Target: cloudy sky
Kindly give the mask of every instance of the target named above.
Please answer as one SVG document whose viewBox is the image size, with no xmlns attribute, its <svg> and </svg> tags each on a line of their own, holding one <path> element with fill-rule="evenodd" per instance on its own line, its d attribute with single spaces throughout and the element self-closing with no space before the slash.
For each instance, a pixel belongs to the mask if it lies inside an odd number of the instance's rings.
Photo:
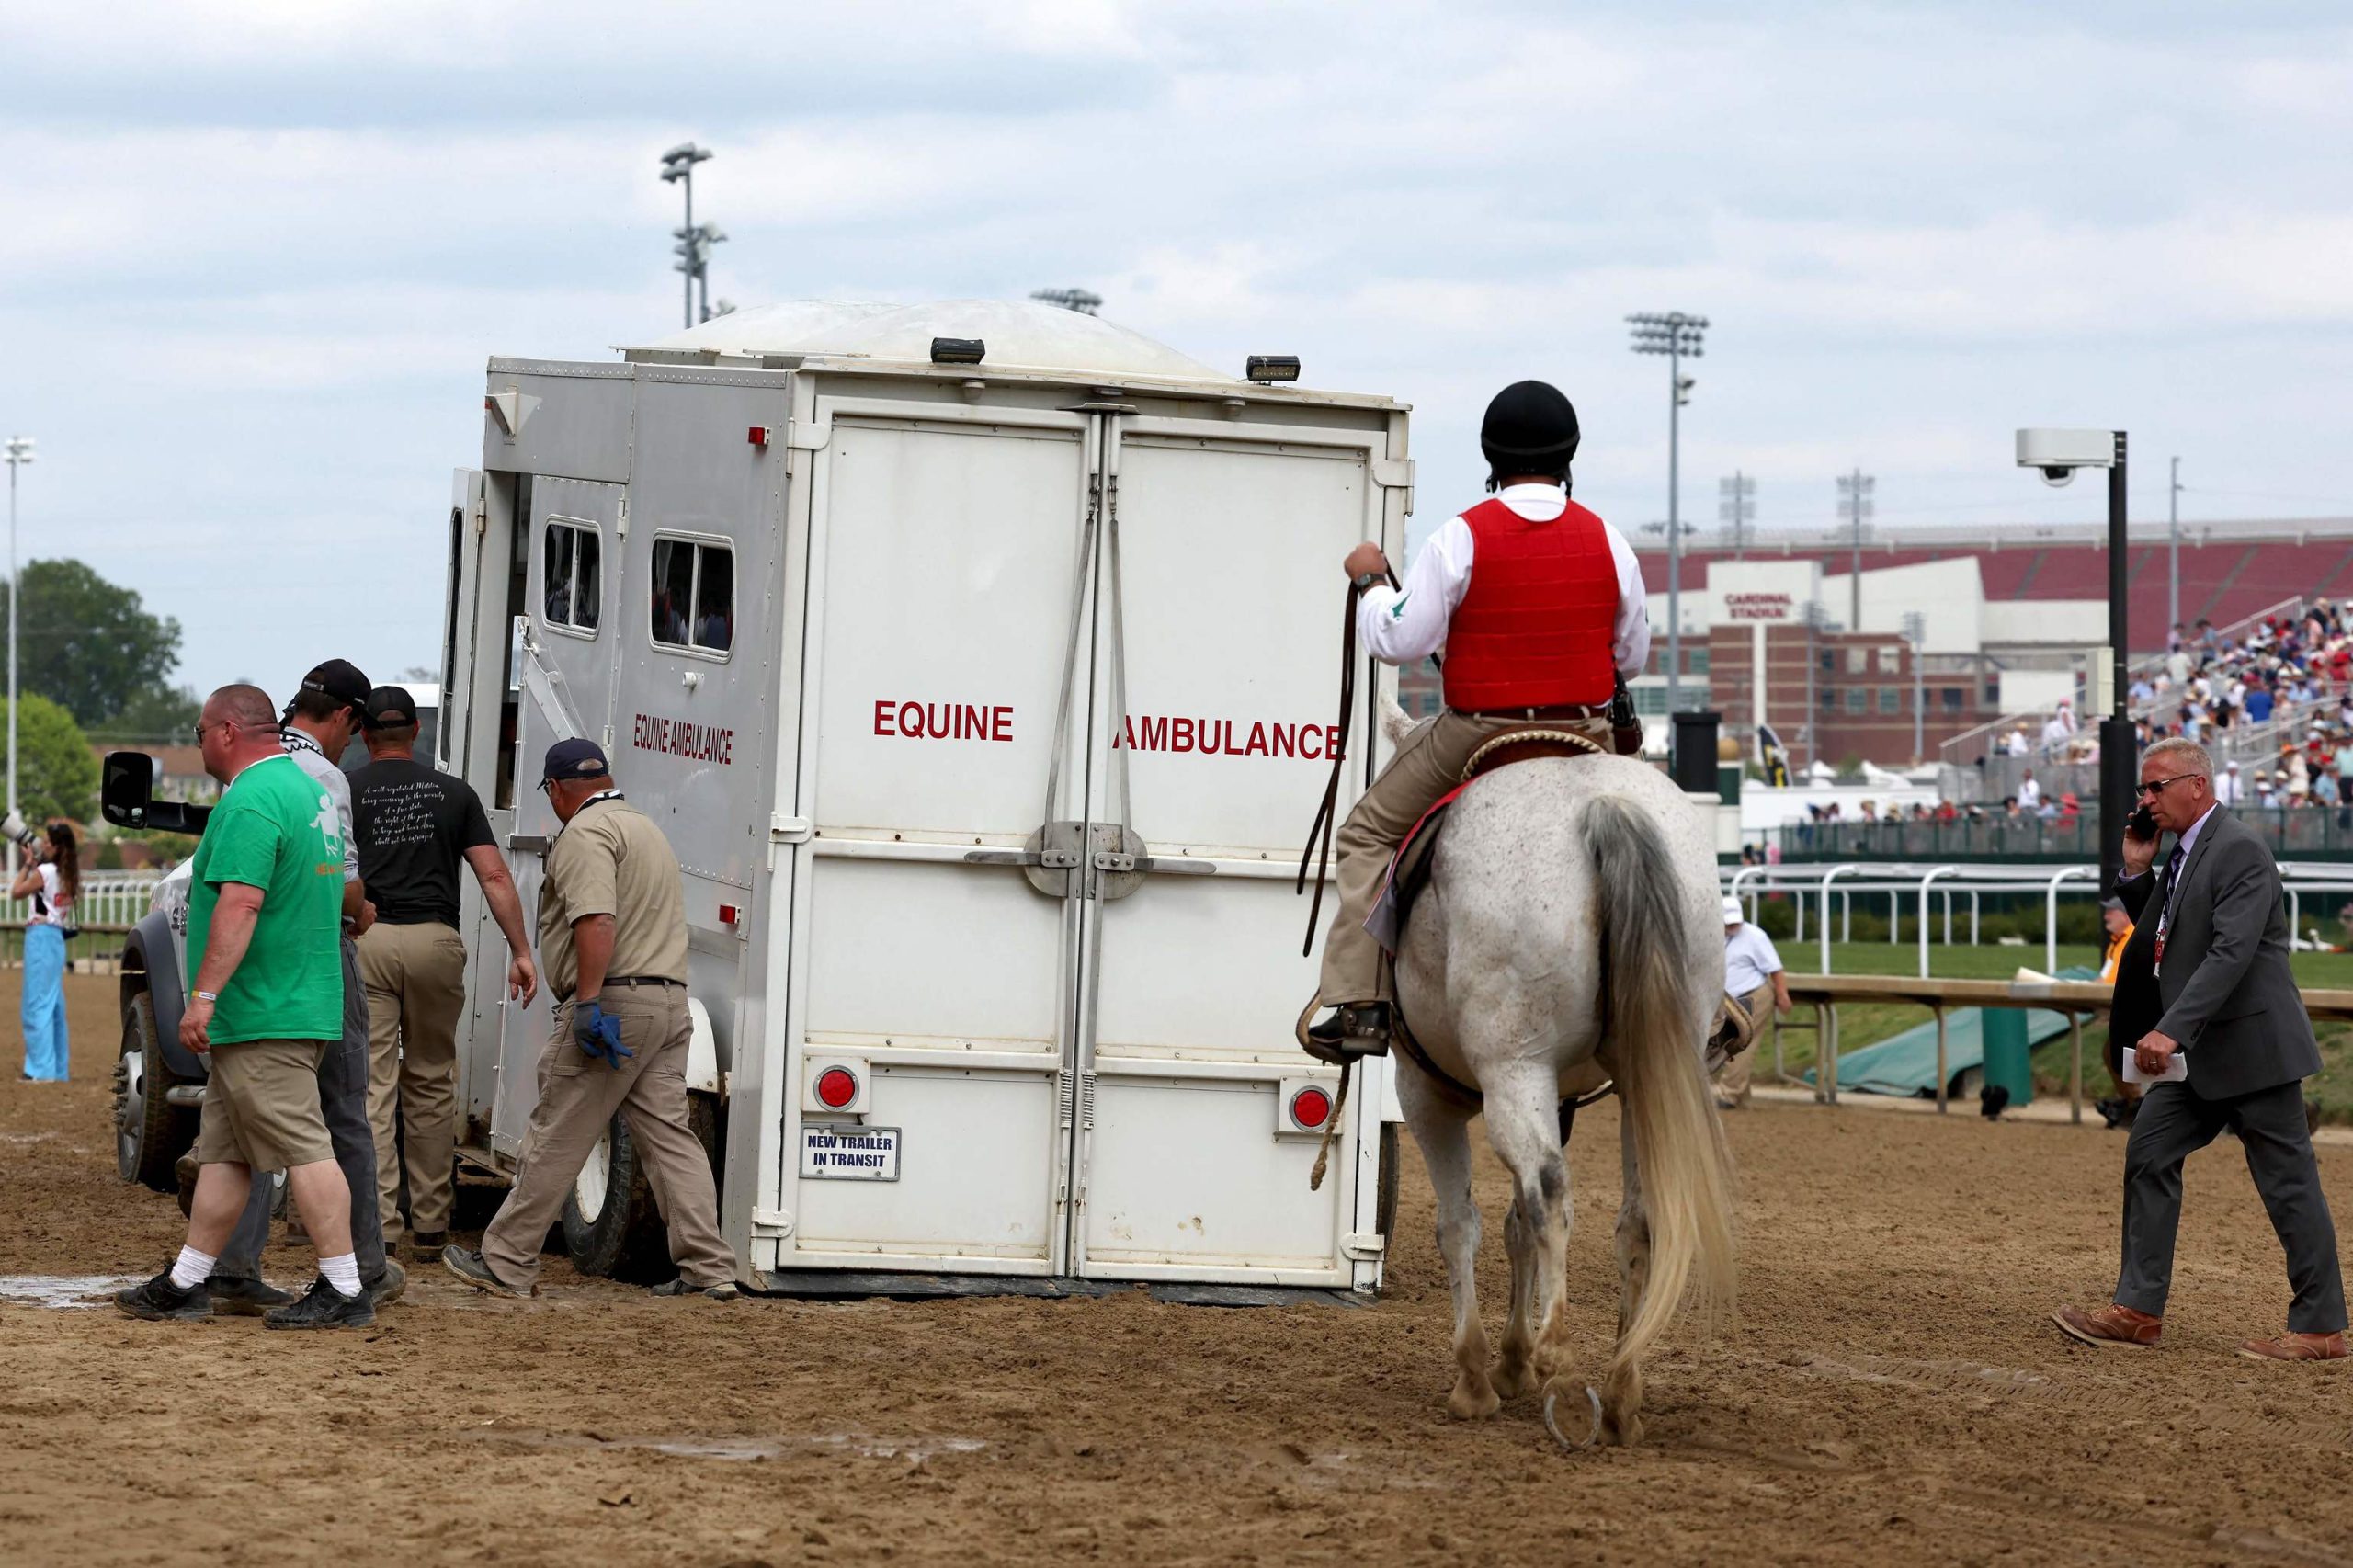
<svg viewBox="0 0 2353 1568">
<path fill-rule="evenodd" d="M 2164 516 L 2165 456 L 2181 455 L 2188 517 L 2353 516 L 2353 24 L 2341 0 L 1931 5 L 1220 3 L 363 5 L 324 0 L 62 6 L 0 0 L 0 430 L 37 436 L 42 460 L 24 473 L 22 554 L 78 554 L 185 623 L 187 682 L 256 677 L 276 691 L 328 653 L 383 674 L 437 662 L 449 471 L 478 459 L 483 364 L 491 353 L 595 358 L 678 324 L 660 151 L 690 137 L 718 150 L 698 178 L 698 214 L 724 226 L 713 292 L 744 304 L 800 297 L 1007 297 L 1073 283 L 1106 296 L 1105 314 L 1222 367 L 1252 352 L 1298 352 L 1313 383 L 1410 401 L 1424 528 L 1476 494 L 1478 414 L 1500 383 L 1539 375 L 1570 392 L 1586 429 L 1578 495 L 1626 526 L 1665 516 L 1665 368 L 1626 351 L 1625 312 L 1682 309 L 1713 320 L 1684 440 L 1684 512 L 1712 526 L 1720 474 L 1756 474 L 1763 527 L 1823 527 L 1847 467 L 1876 473 L 1883 522 L 2010 526 L 2100 516 L 2095 486 L 2051 492 L 2009 466 L 2018 424 L 2124 425 L 2134 435 L 2134 515 Z"/>
</svg>

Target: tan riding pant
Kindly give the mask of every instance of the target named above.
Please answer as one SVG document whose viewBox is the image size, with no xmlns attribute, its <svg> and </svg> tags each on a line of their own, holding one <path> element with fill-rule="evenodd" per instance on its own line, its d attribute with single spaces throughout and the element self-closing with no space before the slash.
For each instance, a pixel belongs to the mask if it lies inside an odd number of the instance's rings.
<svg viewBox="0 0 2353 1568">
<path fill-rule="evenodd" d="M 397 1201 L 404 1156 L 413 1224 L 418 1232 L 447 1232 L 452 1205 L 457 1119 L 455 1029 L 464 1006 L 467 951 L 457 929 L 437 923 L 389 924 L 379 922 L 358 939 L 358 962 L 368 996 L 369 1024 L 369 1115 L 375 1147 L 381 1217 L 386 1242 L 397 1244 L 403 1230 Z"/>
<path fill-rule="evenodd" d="M 1774 987 L 1769 980 L 1741 999 L 1755 1024 L 1754 1039 L 1749 1048 L 1732 1057 L 1714 1075 L 1713 1084 L 1719 1097 L 1745 1105 L 1749 1099 L 1752 1061 L 1763 1047 L 1768 1027 L 1777 1027 Z"/>
<path fill-rule="evenodd" d="M 571 1004 L 556 1007 L 554 1031 L 540 1055 L 540 1099 L 529 1121 L 514 1187 L 484 1233 L 481 1255 L 503 1282 L 522 1290 L 536 1284 L 541 1248 L 581 1169 L 617 1111 L 625 1116 L 631 1142 L 667 1227 L 669 1252 L 688 1283 L 702 1287 L 733 1279 L 733 1261 L 717 1230 L 715 1185 L 706 1151 L 690 1129 L 684 1075 L 692 1028 L 682 987 L 606 987 L 597 1000 L 620 1021 L 622 1044 L 635 1053 L 615 1068 L 583 1055 L 573 1038 Z M 626 1193 L 613 1193 L 609 1201 L 626 1202 Z"/>
<path fill-rule="evenodd" d="M 1432 804 L 1459 783 L 1461 772 L 1479 745 L 1497 733 L 1536 722 L 1526 719 L 1474 717 L 1448 710 L 1415 728 L 1352 809 L 1335 836 L 1337 909 L 1324 946 L 1319 989 L 1323 1003 L 1334 1006 L 1392 999 L 1380 946 L 1362 927 L 1385 882 L 1389 861 L 1400 842 Z M 1608 748 L 1611 736 L 1606 718 L 1575 722 L 1542 722 L 1545 727 L 1580 733 Z"/>
</svg>

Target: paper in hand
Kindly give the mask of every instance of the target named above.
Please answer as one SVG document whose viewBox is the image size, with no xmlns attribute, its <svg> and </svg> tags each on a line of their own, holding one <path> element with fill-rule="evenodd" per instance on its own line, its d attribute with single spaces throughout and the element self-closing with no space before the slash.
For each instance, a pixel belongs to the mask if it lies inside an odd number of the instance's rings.
<svg viewBox="0 0 2353 1568">
<path fill-rule="evenodd" d="M 2145 1085 L 2155 1083 L 2186 1081 L 2188 1076 L 2186 1052 L 2177 1049 L 2168 1056 L 2164 1072 L 2154 1075 L 2145 1074 L 2140 1069 L 2136 1052 L 2128 1051 L 2123 1054 L 2124 1080 L 2128 1084 Z"/>
</svg>

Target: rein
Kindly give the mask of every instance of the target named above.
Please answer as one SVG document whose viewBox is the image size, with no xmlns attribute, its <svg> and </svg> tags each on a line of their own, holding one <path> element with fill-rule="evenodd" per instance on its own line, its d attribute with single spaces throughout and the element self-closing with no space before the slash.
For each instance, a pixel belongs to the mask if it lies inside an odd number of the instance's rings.
<svg viewBox="0 0 2353 1568">
<path fill-rule="evenodd" d="M 1338 801 L 1346 765 L 1345 737 L 1351 723 L 1357 668 L 1357 611 L 1364 589 L 1351 579 L 1345 599 L 1337 732 L 1344 741 L 1332 758 L 1332 769 L 1304 847 L 1293 892 L 1305 892 L 1309 861 L 1315 860 L 1316 878 L 1302 956 L 1312 956 L 1330 858 L 1331 839 L 1336 825 Z M 1391 587 L 1400 586 L 1393 572 L 1385 574 Z"/>
</svg>

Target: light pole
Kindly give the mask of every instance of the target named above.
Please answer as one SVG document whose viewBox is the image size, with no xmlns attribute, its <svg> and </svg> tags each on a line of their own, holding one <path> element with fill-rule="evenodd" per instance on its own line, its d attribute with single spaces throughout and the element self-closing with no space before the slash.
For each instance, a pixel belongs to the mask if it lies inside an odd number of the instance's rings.
<svg viewBox="0 0 2353 1568">
<path fill-rule="evenodd" d="M 17 475 L 20 468 L 35 461 L 35 438 L 14 435 L 6 442 L 4 459 L 9 469 L 8 710 L 6 769 L 6 807 L 13 813 L 17 806 L 18 609 L 18 575 L 17 540 Z M 9 846 L 7 862 L 12 870 L 17 863 L 17 851 L 13 840 Z"/>
<path fill-rule="evenodd" d="M 1923 652 L 1925 637 L 1925 616 L 1919 612 L 1904 612 L 1902 620 L 1904 635 L 1909 644 L 1914 678 L 1914 764 L 1916 767 L 1924 759 L 1924 687 Z"/>
<path fill-rule="evenodd" d="M 1842 520 L 1851 520 L 1850 610 L 1849 631 L 1861 631 L 1860 594 L 1860 553 L 1868 522 L 1876 507 L 1872 496 L 1876 480 L 1857 469 L 1848 476 L 1840 476 L 1836 482 L 1839 493 L 1838 514 Z"/>
<path fill-rule="evenodd" d="M 1816 678 L 1819 663 L 1819 646 L 1825 618 L 1819 601 L 1811 599 L 1801 608 L 1802 618 L 1808 631 L 1806 663 L 1806 705 L 1805 733 L 1807 741 L 1807 767 L 1809 774 L 1818 758 L 1819 709 L 1817 699 Z"/>
<path fill-rule="evenodd" d="M 1695 382 L 1680 373 L 1681 358 L 1702 357 L 1702 336 L 1708 325 L 1707 318 L 1677 312 L 1635 313 L 1625 318 L 1632 329 L 1632 349 L 1639 354 L 1665 355 L 1670 360 L 1670 429 L 1669 507 L 1665 525 L 1669 544 L 1669 616 L 1667 702 L 1670 728 L 1678 710 L 1681 668 L 1679 622 L 1681 531 L 1679 520 L 1679 414 Z"/>
<path fill-rule="evenodd" d="M 2178 497 L 2183 488 L 2179 481 L 2179 457 L 2174 456 L 2170 460 L 2169 502 L 2169 592 L 2167 633 L 2170 640 L 2171 629 L 2181 624 L 2179 598 L 2179 539 Z"/>
<path fill-rule="evenodd" d="M 685 273 L 684 312 L 686 327 L 696 325 L 696 285 L 701 263 L 696 258 L 696 230 L 692 214 L 692 181 L 694 165 L 713 157 L 715 153 L 690 142 L 677 145 L 662 155 L 662 179 L 666 183 L 683 184 L 685 210 L 684 227 L 673 233 L 682 242 L 677 251 L 683 257 L 678 268 Z M 699 245 L 703 259 L 707 260 L 709 243 Z M 710 239 L 724 238 L 713 232 Z"/>
<path fill-rule="evenodd" d="M 2134 806 L 2136 758 L 2129 711 L 2128 635 L 2127 433 L 2119 429 L 2021 428 L 2017 433 L 2016 458 L 2018 466 L 2039 470 L 2046 483 L 2057 487 L 2071 482 L 2077 469 L 2103 468 L 2108 471 L 2109 568 L 2109 708 L 2100 723 L 2101 824 L 2101 887 L 2107 891 L 2120 871 L 2122 825 Z"/>
<path fill-rule="evenodd" d="M 1731 526 L 1735 560 L 1745 559 L 1746 526 L 1755 517 L 1756 481 L 1736 471 L 1733 476 L 1720 480 L 1720 519 Z"/>
</svg>

